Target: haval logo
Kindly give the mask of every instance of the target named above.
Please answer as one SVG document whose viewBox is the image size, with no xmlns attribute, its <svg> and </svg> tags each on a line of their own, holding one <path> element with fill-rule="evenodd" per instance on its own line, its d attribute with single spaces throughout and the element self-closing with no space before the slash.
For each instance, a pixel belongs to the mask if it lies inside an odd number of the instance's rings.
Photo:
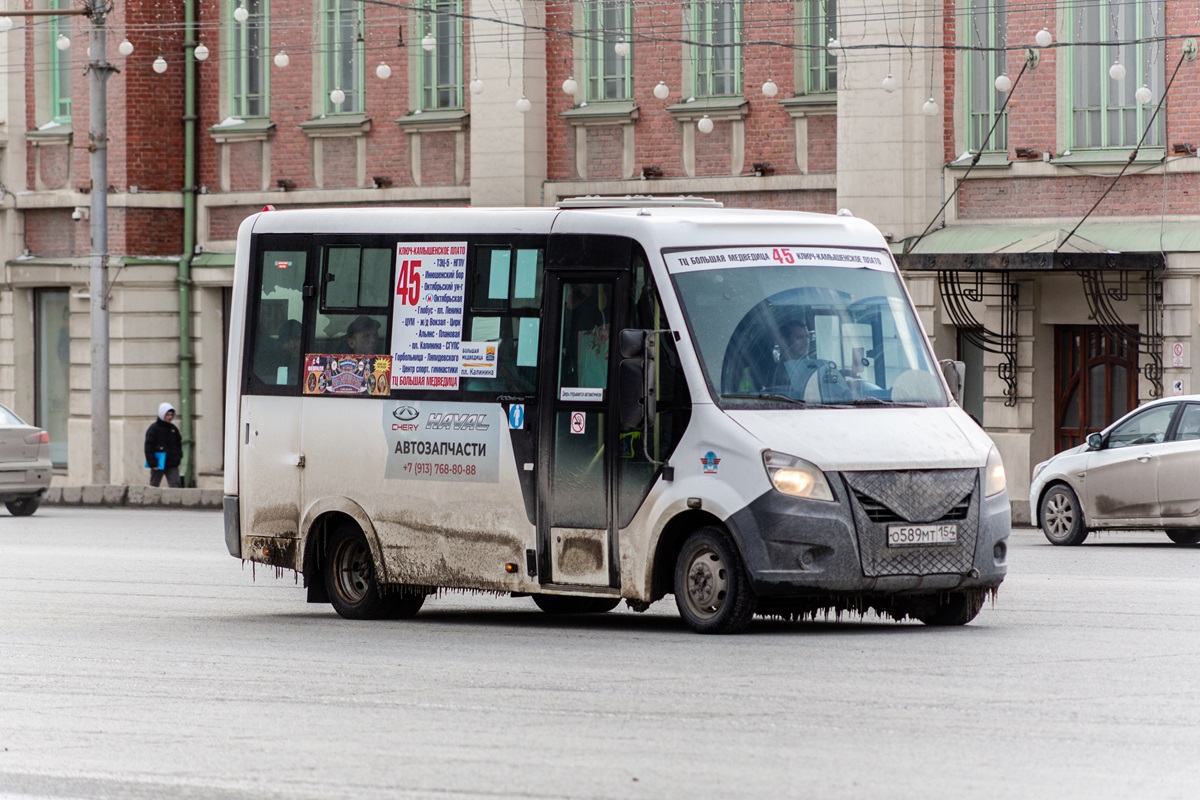
<svg viewBox="0 0 1200 800">
<path fill-rule="evenodd" d="M 419 411 L 411 406 L 400 406 L 395 408 L 392 413 L 395 418 L 402 421 L 410 421 L 416 419 L 419 415 Z"/>
<path fill-rule="evenodd" d="M 430 413 L 426 426 L 426 430 L 488 431 L 490 426 L 486 414 L 452 414 Z"/>
</svg>

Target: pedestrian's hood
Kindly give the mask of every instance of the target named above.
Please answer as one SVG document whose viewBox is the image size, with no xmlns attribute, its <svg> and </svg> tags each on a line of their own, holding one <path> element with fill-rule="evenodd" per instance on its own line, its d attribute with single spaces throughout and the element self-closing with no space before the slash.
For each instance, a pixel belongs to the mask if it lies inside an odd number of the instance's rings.
<svg viewBox="0 0 1200 800">
<path fill-rule="evenodd" d="M 806 459 L 823 470 L 834 471 L 976 468 L 984 467 L 992 442 L 984 431 L 960 408 L 860 408 L 806 409 L 762 411 L 730 411 L 729 416 L 760 441 L 765 448 Z"/>
</svg>

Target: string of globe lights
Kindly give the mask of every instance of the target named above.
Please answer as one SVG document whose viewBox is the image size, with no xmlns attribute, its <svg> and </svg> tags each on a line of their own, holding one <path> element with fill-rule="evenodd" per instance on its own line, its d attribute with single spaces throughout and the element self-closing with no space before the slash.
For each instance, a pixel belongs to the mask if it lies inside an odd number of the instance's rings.
<svg viewBox="0 0 1200 800">
<path fill-rule="evenodd" d="M 423 5 L 382 0 L 359 0 L 359 2 L 435 17 L 451 17 L 464 21 L 492 23 L 505 28 L 594 41 L 613 48 L 613 54 L 626 59 L 637 43 L 678 44 L 711 49 L 730 45 L 700 41 L 688 36 L 674 36 L 660 30 L 649 33 L 631 28 L 617 32 L 621 38 L 610 44 L 614 31 L 565 28 L 491 16 L 429 8 Z M 975 45 L 892 43 L 889 26 L 883 25 L 887 42 L 845 45 L 833 35 L 823 48 L 834 57 L 857 51 L 887 51 L 889 66 L 880 86 L 887 93 L 895 93 L 901 84 L 891 69 L 891 53 L 896 50 L 912 52 L 925 50 L 983 52 L 1001 52 L 1024 49 L 1016 47 L 988 47 Z M 1091 42 L 1055 43 L 1050 28 L 1043 27 L 1034 37 L 1038 48 L 1094 46 L 1110 48 L 1189 38 L 1194 35 L 1157 35 L 1137 38 Z M 897 22 L 968 14 L 967 10 L 899 15 L 884 11 L 840 17 L 835 29 L 850 19 L 856 22 L 878 20 Z M 127 27 L 116 52 L 127 58 L 136 51 L 132 39 L 157 31 L 171 31 L 183 28 L 186 23 L 153 23 Z M 764 39 L 743 38 L 733 46 L 743 49 L 779 47 L 793 51 L 813 52 L 822 49 L 819 45 Z M 244 0 L 240 0 L 230 15 L 236 24 L 246 25 L 252 15 Z M 419 42 L 425 53 L 433 53 L 439 46 L 431 24 Z M 673 91 L 665 80 L 659 80 L 650 91 L 657 100 L 666 101 Z M 285 46 L 280 48 L 271 59 L 275 67 L 284 70 L 292 61 Z M 1113 81 L 1123 81 L 1127 71 L 1118 56 L 1107 71 Z M 1149 86 L 1144 84 L 1135 91 L 1135 100 L 1144 106 L 1155 100 Z M 942 110 L 932 92 L 920 109 L 928 116 L 935 116 Z M 208 61 L 212 51 L 201 40 L 191 49 L 196 61 Z M 580 86 L 571 74 L 561 85 L 563 93 L 577 98 Z M 1002 73 L 994 80 L 996 90 L 1007 95 L 1014 85 L 1010 78 Z M 383 58 L 374 69 L 375 78 L 386 81 L 394 72 Z M 155 73 L 162 74 L 169 70 L 168 59 L 159 53 L 150 64 Z M 524 90 L 515 103 L 516 111 L 527 114 L 534 106 Z M 781 87 L 770 78 L 759 89 L 768 99 L 777 96 Z M 486 90 L 476 70 L 466 88 L 475 96 Z M 700 133 L 710 133 L 715 125 L 706 114 L 695 122 Z M 329 93 L 330 102 L 339 107 L 345 100 L 345 91 L 335 86 Z M 70 37 L 60 33 L 54 44 L 59 51 L 67 51 L 71 45 Z M 638 10 L 653 6 L 679 6 L 679 2 L 653 2 L 638 3 Z M 13 17 L 0 16 L 0 33 L 13 28 Z M 482 38 L 471 36 L 472 51 Z M 277 31 L 281 26 L 275 21 L 268 29 Z M 1021 6 L 1008 6 L 1009 16 Z M 312 31 L 308 24 L 298 23 L 306 31 Z M 404 45 L 402 23 L 399 45 Z M 743 33 L 753 26 L 739 25 Z M 1036 8 L 1046 8 L 1046 3 L 1037 3 Z M 478 63 L 477 53 L 471 61 Z"/>
</svg>

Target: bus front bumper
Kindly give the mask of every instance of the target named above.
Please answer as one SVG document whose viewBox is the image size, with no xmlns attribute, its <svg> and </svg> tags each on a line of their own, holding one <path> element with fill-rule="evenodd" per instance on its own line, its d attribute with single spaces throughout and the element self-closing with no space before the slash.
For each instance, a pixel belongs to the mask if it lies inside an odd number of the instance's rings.
<svg viewBox="0 0 1200 800">
<path fill-rule="evenodd" d="M 1007 538 L 1011 529 L 1010 509 L 1006 491 L 985 499 L 976 488 L 965 516 L 952 522 L 959 541 L 954 545 L 889 548 L 887 544 L 887 522 L 873 523 L 838 475 L 828 474 L 838 487 L 836 502 L 803 500 L 769 490 L 726 521 L 740 548 L 753 589 L 760 598 L 812 597 L 821 595 L 914 593 L 997 588 L 1006 576 Z"/>
</svg>

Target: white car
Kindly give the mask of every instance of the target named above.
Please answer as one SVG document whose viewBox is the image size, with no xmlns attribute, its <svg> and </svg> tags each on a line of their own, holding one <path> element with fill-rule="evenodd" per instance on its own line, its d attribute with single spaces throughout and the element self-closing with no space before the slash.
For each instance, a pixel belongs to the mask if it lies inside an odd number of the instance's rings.
<svg viewBox="0 0 1200 800">
<path fill-rule="evenodd" d="M 0 500 L 13 516 L 28 516 L 36 511 L 51 481 L 52 473 L 49 438 L 46 431 L 35 426 L 27 425 L 6 407 L 0 405 Z"/>
<path fill-rule="evenodd" d="M 1200 394 L 1158 399 L 1135 409 L 1099 433 L 1091 433 L 1084 444 L 1064 451 L 1035 466 L 1030 493 L 1031 514 L 1050 542 L 1056 545 L 1080 545 L 1091 531 L 1105 529 L 1137 529 L 1164 530 L 1173 543 L 1200 543 Z"/>
</svg>

